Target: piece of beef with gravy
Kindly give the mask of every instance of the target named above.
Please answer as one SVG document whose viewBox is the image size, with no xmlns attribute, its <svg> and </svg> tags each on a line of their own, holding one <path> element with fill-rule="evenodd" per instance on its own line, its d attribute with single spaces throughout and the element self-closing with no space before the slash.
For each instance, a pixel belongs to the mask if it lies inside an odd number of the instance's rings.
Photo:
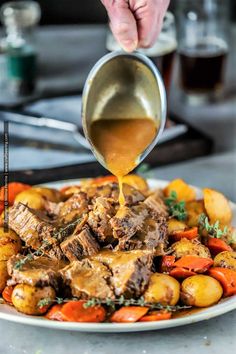
<svg viewBox="0 0 236 354">
<path fill-rule="evenodd" d="M 74 261 L 68 266 L 61 270 L 61 274 L 63 278 L 65 285 L 71 287 L 72 296 L 85 299 L 93 297 L 104 299 L 109 298 L 114 299 L 114 293 L 109 283 L 110 281 L 111 273 L 108 268 L 100 262 L 95 260 L 85 259 L 81 261 Z"/>
<path fill-rule="evenodd" d="M 151 272 L 152 262 L 153 256 L 152 252 L 139 250 L 138 250 L 124 252 L 120 251 L 112 252 L 114 251 L 102 251 L 96 255 L 91 258 L 94 259 L 102 263 L 107 266 L 110 270 L 112 274 L 110 281 L 114 289 L 115 295 L 118 296 L 124 295 L 126 298 L 137 297 L 141 296 L 145 289 L 148 283 Z"/>
<path fill-rule="evenodd" d="M 25 242 L 26 246 L 30 247 L 35 250 L 39 249 L 47 254 L 52 258 L 61 259 L 63 255 L 59 246 L 58 240 L 54 237 L 56 230 L 55 226 L 47 220 L 43 218 L 42 214 L 36 210 L 32 209 L 21 203 L 19 203 L 12 206 L 9 212 L 9 227 L 17 233 L 21 239 Z"/>
<path fill-rule="evenodd" d="M 39 287 L 49 286 L 49 285 L 57 289 L 59 285 L 61 277 L 59 270 L 65 267 L 66 263 L 61 261 L 51 259 L 47 257 L 43 256 L 24 262 L 26 256 L 20 255 L 16 255 L 9 259 L 7 264 L 8 270 L 8 274 L 12 277 L 9 281 L 9 285 L 22 284 L 26 284 Z"/>
<path fill-rule="evenodd" d="M 86 256 L 91 256 L 99 252 L 100 247 L 94 236 L 92 234 L 88 226 L 84 226 L 82 230 L 78 229 L 75 230 L 73 234 L 65 239 L 60 245 L 61 248 L 64 254 L 71 262 L 77 260 L 79 260 Z"/>
</svg>

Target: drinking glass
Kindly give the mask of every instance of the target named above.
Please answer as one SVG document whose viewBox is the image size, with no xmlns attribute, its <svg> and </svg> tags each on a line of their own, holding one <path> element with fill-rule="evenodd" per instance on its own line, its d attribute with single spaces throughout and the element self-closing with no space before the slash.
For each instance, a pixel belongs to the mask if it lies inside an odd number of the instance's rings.
<svg viewBox="0 0 236 354">
<path fill-rule="evenodd" d="M 181 0 L 178 2 L 177 15 L 178 37 L 178 49 L 180 69 L 180 85 L 187 98 L 192 102 L 200 102 L 214 98 L 219 97 L 222 92 L 224 80 L 225 66 L 229 48 L 228 43 L 229 19 L 229 2 L 226 0 Z"/>
</svg>

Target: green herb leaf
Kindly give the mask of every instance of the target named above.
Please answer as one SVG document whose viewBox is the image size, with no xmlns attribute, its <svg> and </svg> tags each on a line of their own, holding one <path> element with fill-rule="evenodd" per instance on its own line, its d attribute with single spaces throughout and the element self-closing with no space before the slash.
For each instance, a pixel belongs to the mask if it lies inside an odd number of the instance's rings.
<svg viewBox="0 0 236 354">
<path fill-rule="evenodd" d="M 137 306 L 148 307 L 151 309 L 165 310 L 171 312 L 179 311 L 179 310 L 191 308 L 191 306 L 166 306 L 159 303 L 155 303 L 145 302 L 144 298 L 142 296 L 138 299 L 132 299 L 134 298 L 129 299 L 125 299 L 124 296 L 120 296 L 122 297 L 113 300 L 111 299 L 107 299 L 101 300 L 103 299 L 92 298 L 87 301 L 84 305 L 85 308 L 92 307 L 98 305 L 105 305 L 113 308 L 114 310 L 116 305 L 119 306 Z"/>
<path fill-rule="evenodd" d="M 168 208 L 169 215 L 176 218 L 180 221 L 183 221 L 187 219 L 187 214 L 185 201 L 178 201 L 177 198 L 177 194 L 175 191 L 171 191 L 171 193 L 169 197 L 165 198 L 165 203 Z"/>
<path fill-rule="evenodd" d="M 222 238 L 222 237 L 227 235 L 228 233 L 228 227 L 224 227 L 224 230 L 220 229 L 220 225 L 219 221 L 217 221 L 213 224 L 210 224 L 208 218 L 204 213 L 200 215 L 199 220 L 199 230 L 201 234 L 205 229 L 209 237 L 216 238 Z"/>
</svg>

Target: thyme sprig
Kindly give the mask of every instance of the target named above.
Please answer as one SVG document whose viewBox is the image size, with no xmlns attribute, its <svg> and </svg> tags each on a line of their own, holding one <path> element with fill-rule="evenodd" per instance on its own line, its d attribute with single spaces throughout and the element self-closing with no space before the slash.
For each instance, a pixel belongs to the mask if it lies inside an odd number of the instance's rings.
<svg viewBox="0 0 236 354">
<path fill-rule="evenodd" d="M 25 257 L 17 261 L 14 265 L 14 269 L 20 270 L 27 262 L 31 261 L 36 257 L 38 257 L 43 256 L 46 250 L 50 249 L 51 245 L 48 241 L 49 240 L 44 240 L 42 243 L 42 244 L 36 251 L 28 253 Z"/>
<path fill-rule="evenodd" d="M 63 241 L 65 237 L 66 237 L 71 233 L 73 232 L 75 228 L 79 223 L 81 220 L 81 218 L 77 218 L 76 220 L 70 223 L 63 227 L 59 228 L 59 229 L 54 231 L 52 237 L 59 241 L 59 242 Z"/>
<path fill-rule="evenodd" d="M 163 310 L 171 312 L 175 312 L 180 310 L 187 309 L 191 308 L 191 306 L 183 306 L 175 305 L 177 306 L 164 305 L 157 303 L 146 302 L 142 296 L 138 299 L 127 299 L 123 296 L 120 297 L 115 299 L 107 298 L 105 299 L 91 298 L 84 303 L 84 308 L 88 308 L 93 307 L 99 305 L 105 305 L 112 308 L 112 310 L 115 310 L 116 306 L 138 306 L 147 307 L 150 309 Z M 38 308 L 42 308 L 45 306 L 52 305 L 50 304 L 54 303 L 60 304 L 72 301 L 78 300 L 80 299 L 74 298 L 70 299 L 66 298 L 65 299 L 57 297 L 57 298 L 53 300 L 50 298 L 41 299 L 38 303 Z"/>
<path fill-rule="evenodd" d="M 25 257 L 17 261 L 14 266 L 14 269 L 20 270 L 27 262 L 32 261 L 35 257 L 39 257 L 44 255 L 46 251 L 50 251 L 48 250 L 52 249 L 54 244 L 49 242 L 46 238 L 44 241 L 43 239 L 41 246 L 36 250 L 27 254 Z M 74 231 L 75 228 L 81 220 L 81 218 L 79 218 L 74 221 L 68 224 L 64 227 L 62 227 L 52 233 L 52 238 L 53 238 L 59 242 L 60 242 L 67 236 Z"/>
<path fill-rule="evenodd" d="M 157 302 L 157 303 L 146 302 L 144 298 L 142 296 L 138 299 L 127 299 L 123 296 L 113 300 L 109 298 L 107 299 L 90 298 L 84 305 L 85 308 L 92 307 L 98 305 L 105 305 L 110 306 L 114 309 L 116 305 L 119 306 L 135 306 L 148 307 L 149 309 L 164 310 L 171 312 L 180 311 L 178 310 L 187 309 L 191 307 L 192 306 L 183 306 L 175 305 L 177 306 L 166 305 L 162 305 L 162 304 Z"/>
<path fill-rule="evenodd" d="M 223 230 L 220 228 L 220 224 L 217 220 L 214 224 L 210 224 L 209 221 L 208 217 L 203 213 L 202 213 L 199 218 L 199 229 L 201 234 L 204 231 L 202 230 L 206 230 L 209 237 L 218 238 L 222 238 L 222 237 L 227 235 L 228 233 L 228 228 L 226 225 Z"/>
<path fill-rule="evenodd" d="M 177 198 L 177 194 L 175 191 L 171 191 L 170 196 L 166 198 L 165 199 L 165 203 L 168 208 L 169 215 L 176 218 L 180 221 L 182 221 L 186 220 L 187 216 L 186 206 L 185 201 L 178 201 Z"/>
</svg>

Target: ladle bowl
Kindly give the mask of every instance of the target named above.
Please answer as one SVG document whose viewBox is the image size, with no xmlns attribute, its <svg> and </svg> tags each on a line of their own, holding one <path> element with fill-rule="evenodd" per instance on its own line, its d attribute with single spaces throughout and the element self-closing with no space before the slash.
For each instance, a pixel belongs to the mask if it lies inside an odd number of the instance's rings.
<svg viewBox="0 0 236 354">
<path fill-rule="evenodd" d="M 103 158 L 92 142 L 90 134 L 91 124 L 95 121 L 102 119 L 116 119 L 149 118 L 154 120 L 158 128 L 155 138 L 140 156 L 137 164 L 141 162 L 153 148 L 159 140 L 165 125 L 166 117 L 166 95 L 164 85 L 160 74 L 157 68 L 149 58 L 142 54 L 136 52 L 131 54 L 119 51 L 108 54 L 101 58 L 94 66 L 89 74 L 85 84 L 82 96 L 82 121 L 84 133 L 90 144 L 92 150 L 95 156 L 102 165 L 106 168 L 106 164 Z"/>
</svg>

